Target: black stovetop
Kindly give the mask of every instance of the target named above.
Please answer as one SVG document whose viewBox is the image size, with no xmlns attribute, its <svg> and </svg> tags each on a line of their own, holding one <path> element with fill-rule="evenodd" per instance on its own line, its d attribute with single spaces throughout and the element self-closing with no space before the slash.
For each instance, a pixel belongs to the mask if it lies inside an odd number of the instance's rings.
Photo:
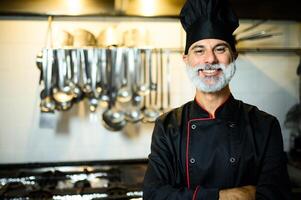
<svg viewBox="0 0 301 200">
<path fill-rule="evenodd" d="M 0 199 L 86 199 L 142 199 L 142 184 L 147 164 L 147 159 L 142 159 L 138 160 L 126 160 L 104 161 L 72 162 L 48 163 L 11 164 L 4 164 L 0 165 Z"/>
</svg>

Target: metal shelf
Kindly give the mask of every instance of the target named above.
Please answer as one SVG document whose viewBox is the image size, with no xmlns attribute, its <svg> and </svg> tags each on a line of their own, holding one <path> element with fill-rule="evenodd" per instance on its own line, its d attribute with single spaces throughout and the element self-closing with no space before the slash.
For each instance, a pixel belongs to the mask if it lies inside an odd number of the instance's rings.
<svg viewBox="0 0 301 200">
<path fill-rule="evenodd" d="M 292 53 L 301 56 L 301 48 L 237 48 L 237 52 L 240 53 Z M 163 48 L 163 50 L 168 51 L 175 53 L 182 53 L 184 52 L 184 48 L 179 49 L 173 48 Z"/>
<path fill-rule="evenodd" d="M 239 48 L 236 50 L 240 53 L 293 53 L 299 55 L 301 55 L 301 48 Z"/>
</svg>

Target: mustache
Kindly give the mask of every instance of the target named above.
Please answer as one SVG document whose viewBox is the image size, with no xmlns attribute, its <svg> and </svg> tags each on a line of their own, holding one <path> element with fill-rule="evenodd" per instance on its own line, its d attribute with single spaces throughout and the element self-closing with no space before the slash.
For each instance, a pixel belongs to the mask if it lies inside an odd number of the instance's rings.
<svg viewBox="0 0 301 200">
<path fill-rule="evenodd" d="M 200 64 L 198 65 L 197 65 L 194 67 L 191 68 L 196 72 L 206 70 L 225 70 L 225 65 L 223 64 Z"/>
</svg>

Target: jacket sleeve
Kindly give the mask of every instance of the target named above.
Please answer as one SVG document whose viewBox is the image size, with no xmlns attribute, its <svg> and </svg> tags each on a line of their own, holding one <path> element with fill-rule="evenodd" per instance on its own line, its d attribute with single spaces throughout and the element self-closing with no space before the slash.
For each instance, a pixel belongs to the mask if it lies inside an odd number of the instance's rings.
<svg viewBox="0 0 301 200">
<path fill-rule="evenodd" d="M 152 137 L 151 150 L 149 157 L 149 161 L 147 170 L 144 178 L 143 191 L 143 200 L 192 200 L 197 199 L 218 200 L 218 191 L 214 189 L 203 190 L 199 187 L 192 189 L 188 189 L 185 183 L 184 177 L 180 176 L 179 168 L 178 164 L 175 158 L 173 146 L 163 127 L 162 121 L 158 120 L 157 119 L 154 129 Z"/>
<path fill-rule="evenodd" d="M 275 119 L 271 127 L 269 135 L 267 139 L 267 143 L 265 153 L 264 155 L 258 182 L 256 188 L 256 200 L 291 200 L 290 183 L 287 170 L 287 158 L 285 153 L 283 150 L 283 143 L 281 131 L 280 126 L 278 120 Z"/>
</svg>

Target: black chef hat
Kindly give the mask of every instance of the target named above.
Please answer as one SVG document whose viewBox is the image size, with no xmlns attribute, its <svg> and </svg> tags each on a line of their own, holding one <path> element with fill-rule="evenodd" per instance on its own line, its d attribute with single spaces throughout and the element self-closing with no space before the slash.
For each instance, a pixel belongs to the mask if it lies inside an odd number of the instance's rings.
<svg viewBox="0 0 301 200">
<path fill-rule="evenodd" d="M 185 54 L 187 54 L 190 46 L 195 42 L 202 39 L 206 39 L 211 38 L 224 40 L 224 41 L 228 42 L 234 52 L 236 52 L 234 36 L 232 34 L 239 25 L 238 19 L 236 15 L 230 5 L 229 0 L 187 0 L 182 9 L 180 15 L 180 20 L 184 29 L 186 32 L 186 41 Z"/>
</svg>

